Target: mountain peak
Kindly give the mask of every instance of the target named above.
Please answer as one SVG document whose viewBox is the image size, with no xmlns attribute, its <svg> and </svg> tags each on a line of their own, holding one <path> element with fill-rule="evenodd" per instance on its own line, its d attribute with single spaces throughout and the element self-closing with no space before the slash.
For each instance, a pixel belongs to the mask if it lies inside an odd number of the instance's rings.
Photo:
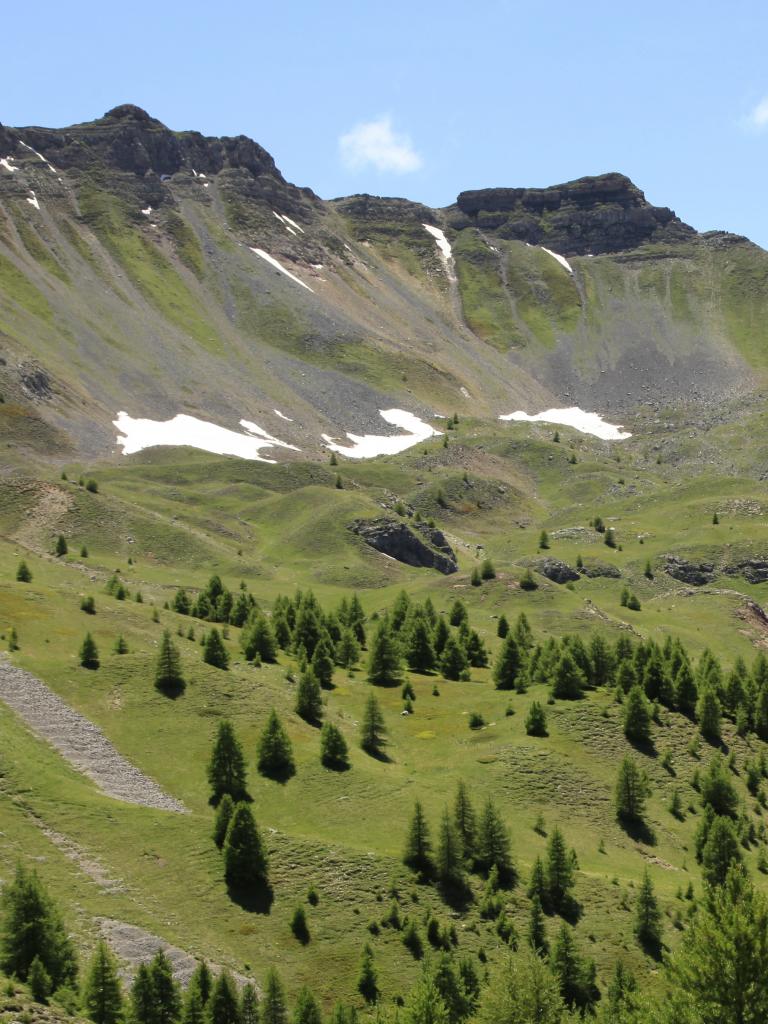
<svg viewBox="0 0 768 1024">
<path fill-rule="evenodd" d="M 159 123 L 153 118 L 143 109 L 133 104 L 121 104 L 106 112 L 103 116 L 102 120 L 110 120 L 117 121 L 132 120 L 142 122 L 148 122 Z"/>
</svg>

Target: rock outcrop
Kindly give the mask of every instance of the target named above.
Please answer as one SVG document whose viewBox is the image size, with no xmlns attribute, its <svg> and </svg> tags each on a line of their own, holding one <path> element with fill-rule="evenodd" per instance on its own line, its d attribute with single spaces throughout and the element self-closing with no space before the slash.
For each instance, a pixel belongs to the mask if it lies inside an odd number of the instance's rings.
<svg viewBox="0 0 768 1024">
<path fill-rule="evenodd" d="M 673 578 L 679 581 L 692 586 L 703 586 L 712 582 L 716 574 L 714 564 L 706 562 L 693 563 L 677 556 L 667 555 L 665 561 L 665 571 Z"/>
<path fill-rule="evenodd" d="M 458 567 L 455 553 L 441 531 L 424 523 L 382 517 L 369 520 L 357 520 L 348 528 L 373 548 L 405 564 L 416 567 L 433 568 L 446 575 L 455 573 Z"/>
<path fill-rule="evenodd" d="M 753 584 L 762 583 L 768 581 L 768 559 L 762 558 L 750 558 L 725 567 L 724 572 L 728 575 L 741 575 L 744 579 Z"/>
<path fill-rule="evenodd" d="M 449 223 L 456 228 L 474 226 L 507 239 L 514 239 L 549 248 L 565 256 L 610 253 L 632 249 L 647 242 L 674 241 L 696 237 L 694 229 L 680 221 L 672 210 L 648 204 L 642 191 L 625 176 L 618 173 L 609 173 L 595 177 L 585 177 L 565 184 L 544 188 L 495 188 L 461 192 L 449 216 Z"/>
<path fill-rule="evenodd" d="M 580 578 L 577 570 L 561 560 L 549 557 L 534 559 L 527 559 L 524 564 L 553 582 L 560 584 L 575 581 Z"/>
<path fill-rule="evenodd" d="M 582 576 L 589 578 L 621 578 L 621 572 L 617 566 L 610 564 L 599 562 L 586 564 L 579 570 Z"/>
</svg>

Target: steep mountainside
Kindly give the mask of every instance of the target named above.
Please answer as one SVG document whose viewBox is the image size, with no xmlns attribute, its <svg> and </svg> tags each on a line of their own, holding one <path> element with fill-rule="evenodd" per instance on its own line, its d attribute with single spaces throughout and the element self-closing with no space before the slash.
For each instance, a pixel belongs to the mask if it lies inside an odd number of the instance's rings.
<svg viewBox="0 0 768 1024">
<path fill-rule="evenodd" d="M 377 411 L 393 405 L 425 416 L 458 412 L 490 419 L 514 409 L 580 404 L 629 419 L 643 402 L 661 407 L 684 402 L 725 404 L 760 379 L 768 359 L 763 336 L 768 256 L 745 239 L 723 234 L 698 235 L 667 209 L 652 207 L 628 179 L 614 173 L 544 189 L 491 189 L 461 193 L 455 206 L 437 211 L 406 200 L 358 196 L 327 202 L 285 181 L 268 152 L 246 137 L 216 139 L 170 130 L 138 108 L 126 104 L 93 122 L 62 129 L 0 129 L 0 383 L 7 400 L 2 415 L 15 439 L 48 453 L 106 456 L 114 449 L 116 412 L 165 420 L 181 411 L 233 427 L 244 417 L 314 457 L 322 448 L 321 433 L 386 432 Z M 447 258 L 425 224 L 445 232 Z M 294 421 L 276 420 L 275 407 Z"/>
</svg>

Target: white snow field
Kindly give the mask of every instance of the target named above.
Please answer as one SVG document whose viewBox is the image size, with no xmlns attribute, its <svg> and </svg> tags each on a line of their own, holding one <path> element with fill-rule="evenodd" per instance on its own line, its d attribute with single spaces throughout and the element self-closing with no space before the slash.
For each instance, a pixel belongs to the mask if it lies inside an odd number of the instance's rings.
<svg viewBox="0 0 768 1024">
<path fill-rule="evenodd" d="M 348 432 L 344 435 L 354 444 L 350 447 L 337 444 L 337 439 L 325 434 L 321 435 L 328 449 L 349 458 L 367 459 L 386 454 L 397 454 L 433 436 L 439 436 L 441 432 L 436 430 L 413 414 L 399 409 L 379 410 L 379 415 L 389 424 L 402 428 L 408 433 L 392 436 L 370 435 L 358 435 Z"/>
<path fill-rule="evenodd" d="M 34 191 L 30 189 L 30 196 L 26 198 L 26 201 L 33 206 L 38 210 L 40 210 L 40 205 Z"/>
<path fill-rule="evenodd" d="M 132 417 L 122 410 L 113 422 L 118 431 L 117 444 L 122 446 L 124 455 L 129 455 L 154 446 L 187 446 L 197 448 L 214 454 L 233 455 L 241 458 L 275 464 L 275 460 L 262 457 L 260 453 L 262 448 L 278 447 L 298 451 L 297 447 L 274 437 L 250 421 L 239 420 L 245 432 L 241 433 L 181 413 L 166 422 Z"/>
<path fill-rule="evenodd" d="M 445 269 L 449 280 L 455 280 L 454 263 L 451 245 L 447 239 L 443 230 L 425 223 L 422 225 L 429 234 L 433 236 L 440 253 L 441 260 Z"/>
<path fill-rule="evenodd" d="M 571 274 L 573 274 L 573 269 L 567 259 L 561 255 L 550 250 L 542 246 L 543 251 L 550 255 L 552 257 L 559 263 Z"/>
<path fill-rule="evenodd" d="M 9 157 L 0 159 L 0 167 L 2 167 L 6 170 L 11 173 L 17 172 L 20 169 L 12 165 L 13 157 L 9 155 Z"/>
<path fill-rule="evenodd" d="M 616 425 L 608 423 L 597 413 L 586 412 L 577 407 L 571 407 L 562 409 L 550 409 L 535 415 L 530 415 L 521 411 L 499 416 L 499 420 L 508 421 L 542 422 L 573 427 L 583 433 L 589 434 L 604 440 L 625 440 L 633 435 L 622 430 L 622 425 Z"/>
<path fill-rule="evenodd" d="M 314 294 L 313 289 L 284 267 L 273 257 L 260 248 L 249 247 L 251 251 L 257 255 L 293 281 Z"/>
</svg>

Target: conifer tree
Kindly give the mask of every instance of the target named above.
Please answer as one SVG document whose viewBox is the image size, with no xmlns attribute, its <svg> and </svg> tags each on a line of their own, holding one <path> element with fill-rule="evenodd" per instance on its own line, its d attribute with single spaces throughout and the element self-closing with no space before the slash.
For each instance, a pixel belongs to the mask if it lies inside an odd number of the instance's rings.
<svg viewBox="0 0 768 1024">
<path fill-rule="evenodd" d="M 74 982 L 78 969 L 75 949 L 69 937 L 58 909 L 51 899 L 35 871 L 28 871 L 18 862 L 13 880 L 7 883 L 0 892 L 0 966 L 6 974 L 16 976 L 23 981 L 27 979 L 33 961 L 37 955 L 50 978 L 53 989 Z"/>
<path fill-rule="evenodd" d="M 506 637 L 499 652 L 494 669 L 494 681 L 497 690 L 510 690 L 514 689 L 523 667 L 523 658 L 517 642 L 513 634 L 509 633 Z"/>
<path fill-rule="evenodd" d="M 569 1007 L 582 1009 L 588 1006 L 596 996 L 589 966 L 583 962 L 576 948 L 571 929 L 564 921 L 552 947 L 550 962 L 552 970 L 558 981 L 562 998 Z"/>
<path fill-rule="evenodd" d="M 244 985 L 242 989 L 240 1007 L 240 1018 L 241 1024 L 259 1024 L 260 1019 L 258 995 L 254 984 L 249 982 Z"/>
<path fill-rule="evenodd" d="M 572 856 L 568 850 L 562 833 L 559 828 L 555 826 L 548 840 L 545 867 L 548 904 L 556 911 L 561 911 L 565 908 L 574 884 L 574 873 Z"/>
<path fill-rule="evenodd" d="M 288 1018 L 285 994 L 281 979 L 274 968 L 270 968 L 266 976 L 260 1010 L 261 1024 L 288 1024 Z"/>
<path fill-rule="evenodd" d="M 224 969 L 220 973 L 213 986 L 206 1013 L 208 1024 L 241 1024 L 239 999 L 237 989 L 233 979 L 228 970 Z"/>
<path fill-rule="evenodd" d="M 431 631 L 425 617 L 420 615 L 415 617 L 406 641 L 406 659 L 409 667 L 413 672 L 426 673 L 435 668 L 436 657 L 432 642 Z"/>
<path fill-rule="evenodd" d="M 145 963 L 141 963 L 138 968 L 131 987 L 130 999 L 131 1007 L 130 1017 L 133 1024 L 156 1024 L 157 1018 L 153 983 L 149 965 Z"/>
<path fill-rule="evenodd" d="M 615 791 L 615 807 L 617 816 L 620 820 L 630 822 L 642 821 L 645 813 L 645 801 L 650 791 L 647 777 L 631 757 L 627 756 L 622 760 L 619 770 Z"/>
<path fill-rule="evenodd" d="M 228 669 L 229 661 L 229 656 L 224 645 L 221 635 L 214 626 L 208 633 L 206 637 L 203 652 L 203 661 L 212 666 L 224 670 Z"/>
<path fill-rule="evenodd" d="M 186 684 L 181 669 L 179 652 L 172 640 L 170 632 L 165 630 L 162 637 L 155 672 L 155 687 L 165 693 L 177 693 L 184 689 Z"/>
<path fill-rule="evenodd" d="M 322 728 L 320 737 L 321 749 L 321 763 L 326 767 L 336 770 L 346 770 L 349 766 L 349 760 L 347 743 L 338 727 L 331 723 L 325 723 Z"/>
<path fill-rule="evenodd" d="M 735 818 L 738 810 L 738 797 L 721 755 L 717 752 L 711 759 L 707 769 L 700 781 L 700 788 L 702 803 L 706 806 L 711 806 L 715 814 Z"/>
<path fill-rule="evenodd" d="M 293 1018 L 293 1024 L 322 1024 L 322 1016 L 317 1000 L 306 986 L 299 991 L 296 1001 Z"/>
<path fill-rule="evenodd" d="M 549 549 L 550 546 L 548 534 L 546 530 L 542 530 L 539 536 L 538 547 L 543 550 Z"/>
<path fill-rule="evenodd" d="M 502 613 L 499 617 L 497 625 L 497 636 L 502 639 L 506 638 L 509 632 L 509 623 L 505 615 Z"/>
<path fill-rule="evenodd" d="M 555 667 L 552 682 L 552 697 L 571 700 L 581 698 L 586 684 L 584 674 L 577 664 L 569 651 L 565 650 L 561 655 Z"/>
<path fill-rule="evenodd" d="M 185 992 L 183 1002 L 181 1018 L 182 1024 L 207 1024 L 205 1009 L 200 993 L 199 988 L 190 981 Z"/>
<path fill-rule="evenodd" d="M 531 705 L 525 721 L 525 727 L 527 735 L 533 736 L 544 737 L 548 736 L 546 713 L 543 706 L 537 701 L 533 701 Z"/>
<path fill-rule="evenodd" d="M 258 748 L 257 766 L 259 773 L 268 777 L 283 780 L 288 778 L 295 774 L 295 765 L 291 743 L 274 707 L 271 711 L 259 741 Z"/>
<path fill-rule="evenodd" d="M 32 581 L 32 574 L 26 562 L 23 559 L 19 564 L 16 573 L 16 579 L 18 582 L 29 583 Z"/>
<path fill-rule="evenodd" d="M 527 893 L 528 897 L 532 900 L 536 897 L 544 907 L 548 902 L 548 887 L 546 873 L 543 860 L 537 856 L 532 867 Z"/>
<path fill-rule="evenodd" d="M 467 668 L 468 663 L 465 649 L 459 637 L 452 635 L 448 638 L 439 661 L 440 672 L 446 680 L 459 680 Z"/>
<path fill-rule="evenodd" d="M 79 651 L 79 660 L 82 667 L 92 670 L 98 669 L 100 665 L 98 650 L 97 646 L 90 632 L 87 632 Z"/>
<path fill-rule="evenodd" d="M 465 881 L 462 842 L 450 813 L 446 808 L 441 821 L 435 862 L 437 878 L 444 890 L 457 890 L 463 887 Z"/>
<path fill-rule="evenodd" d="M 721 704 L 716 694 L 711 688 L 706 688 L 701 693 L 697 703 L 696 712 L 701 734 L 711 743 L 716 744 L 721 740 Z"/>
<path fill-rule="evenodd" d="M 373 756 L 380 756 L 386 741 L 386 729 L 384 718 L 375 696 L 372 692 L 366 700 L 361 727 L 361 739 L 360 744 L 363 750 Z"/>
<path fill-rule="evenodd" d="M 334 671 L 334 651 L 331 639 L 327 632 L 323 632 L 315 648 L 311 661 L 312 670 L 321 687 L 327 689 L 332 688 L 332 679 Z"/>
<path fill-rule="evenodd" d="M 678 710 L 684 714 L 689 715 L 693 713 L 697 703 L 698 694 L 694 676 L 688 661 L 682 661 L 674 679 L 675 703 Z"/>
<path fill-rule="evenodd" d="M 486 874 L 495 867 L 503 880 L 510 882 L 514 880 L 515 873 L 510 851 L 509 835 L 492 800 L 489 797 L 483 809 L 478 825 L 476 849 L 476 859 L 479 866 Z"/>
<path fill-rule="evenodd" d="M 428 825 L 420 802 L 416 801 L 406 840 L 403 858 L 404 863 L 422 876 L 427 877 L 431 875 L 434 867 L 432 859 L 431 844 Z"/>
<path fill-rule="evenodd" d="M 173 976 L 172 966 L 168 957 L 162 950 L 158 950 L 149 965 L 149 970 L 154 1016 L 153 1024 L 174 1024 L 179 1020 L 181 1009 L 181 999 L 178 985 Z"/>
<path fill-rule="evenodd" d="M 643 691 L 639 684 L 634 684 L 630 690 L 624 705 L 623 724 L 624 733 L 627 738 L 638 743 L 648 743 L 651 738 L 651 714 Z"/>
<path fill-rule="evenodd" d="M 197 988 L 199 992 L 202 1005 L 204 1008 L 209 1001 L 213 985 L 213 978 L 209 967 L 205 960 L 200 960 L 196 966 L 190 978 L 189 985 Z"/>
<path fill-rule="evenodd" d="M 401 1018 L 404 1024 L 452 1024 L 452 1019 L 440 990 L 434 973 L 425 970 L 414 986 L 409 991 Z"/>
<path fill-rule="evenodd" d="M 546 931 L 546 926 L 541 902 L 538 896 L 534 895 L 531 900 L 530 912 L 527 937 L 530 945 L 540 956 L 546 956 L 548 952 L 549 948 Z"/>
<path fill-rule="evenodd" d="M 457 789 L 454 804 L 454 821 L 461 844 L 463 857 L 466 864 L 471 864 L 475 850 L 476 826 L 476 816 L 465 783 L 461 779 L 457 785 Z"/>
<path fill-rule="evenodd" d="M 218 805 L 214 823 L 213 837 L 216 846 L 221 849 L 224 843 L 231 818 L 234 812 L 235 804 L 229 793 L 224 793 Z"/>
<path fill-rule="evenodd" d="M 710 829 L 702 851 L 702 871 L 704 879 L 712 886 L 722 885 L 725 881 L 729 870 L 734 864 L 742 864 L 743 858 L 739 842 L 734 824 L 729 818 L 716 815 Z"/>
<path fill-rule="evenodd" d="M 231 888 L 243 893 L 251 894 L 268 885 L 268 859 L 265 847 L 255 822 L 249 804 L 240 801 L 235 807 L 227 832 L 223 848 L 226 879 Z"/>
<path fill-rule="evenodd" d="M 399 646 L 397 641 L 393 635 L 388 621 L 384 619 L 379 625 L 371 645 L 368 668 L 368 682 L 375 685 L 386 686 L 398 685 L 401 680 L 401 662 Z"/>
<path fill-rule="evenodd" d="M 55 552 L 58 557 L 62 557 L 68 553 L 68 545 L 65 537 L 60 534 L 57 539 L 55 547 Z"/>
<path fill-rule="evenodd" d="M 307 666 L 300 674 L 296 694 L 295 710 L 298 715 L 310 724 L 320 724 L 323 715 L 322 696 L 319 682 L 312 668 Z"/>
<path fill-rule="evenodd" d="M 218 803 L 224 794 L 228 793 L 235 802 L 246 798 L 247 794 L 245 759 L 242 748 L 236 737 L 232 723 L 223 719 L 219 724 L 218 731 L 207 770 L 208 779 L 212 792 L 211 802 Z"/>
<path fill-rule="evenodd" d="M 244 657 L 249 661 L 259 661 L 273 664 L 277 659 L 277 639 L 270 620 L 261 612 L 255 611 L 250 614 L 241 634 L 240 642 Z"/>
<path fill-rule="evenodd" d="M 348 626 L 342 627 L 340 638 L 335 648 L 335 656 L 338 663 L 344 668 L 350 669 L 353 668 L 360 658 L 360 646 L 353 629 Z"/>
<path fill-rule="evenodd" d="M 35 956 L 30 967 L 27 979 L 27 983 L 33 1000 L 45 1005 L 52 990 L 52 983 L 49 975 L 39 956 Z"/>
<path fill-rule="evenodd" d="M 506 964 L 491 977 L 491 981 L 483 990 L 477 1020 L 479 1024 L 554 1024 L 565 1024 L 565 1008 L 560 994 L 558 981 L 548 966 L 529 948 L 523 948 L 511 956 Z"/>
<path fill-rule="evenodd" d="M 634 932 L 639 941 L 649 952 L 658 953 L 661 945 L 662 925 L 662 915 L 658 905 L 649 873 L 646 868 L 638 893 L 635 906 L 635 913 Z"/>
<path fill-rule="evenodd" d="M 83 993 L 83 1007 L 89 1019 L 96 1024 L 115 1024 L 122 1019 L 123 1011 L 123 997 L 116 959 L 104 941 L 100 940 L 90 962 L 84 982 Z"/>
<path fill-rule="evenodd" d="M 538 589 L 538 584 L 535 579 L 530 568 L 527 567 L 520 579 L 519 584 L 520 588 L 525 591 L 532 591 Z"/>
<path fill-rule="evenodd" d="M 357 989 L 368 1004 L 373 1003 L 377 1001 L 379 995 L 378 984 L 378 978 L 373 958 L 373 952 L 369 944 L 366 943 L 363 949 L 360 970 L 357 982 Z"/>
<path fill-rule="evenodd" d="M 468 614 L 465 604 L 457 597 L 451 607 L 449 614 L 449 623 L 451 626 L 458 627 L 464 622 L 468 623 Z"/>
</svg>

